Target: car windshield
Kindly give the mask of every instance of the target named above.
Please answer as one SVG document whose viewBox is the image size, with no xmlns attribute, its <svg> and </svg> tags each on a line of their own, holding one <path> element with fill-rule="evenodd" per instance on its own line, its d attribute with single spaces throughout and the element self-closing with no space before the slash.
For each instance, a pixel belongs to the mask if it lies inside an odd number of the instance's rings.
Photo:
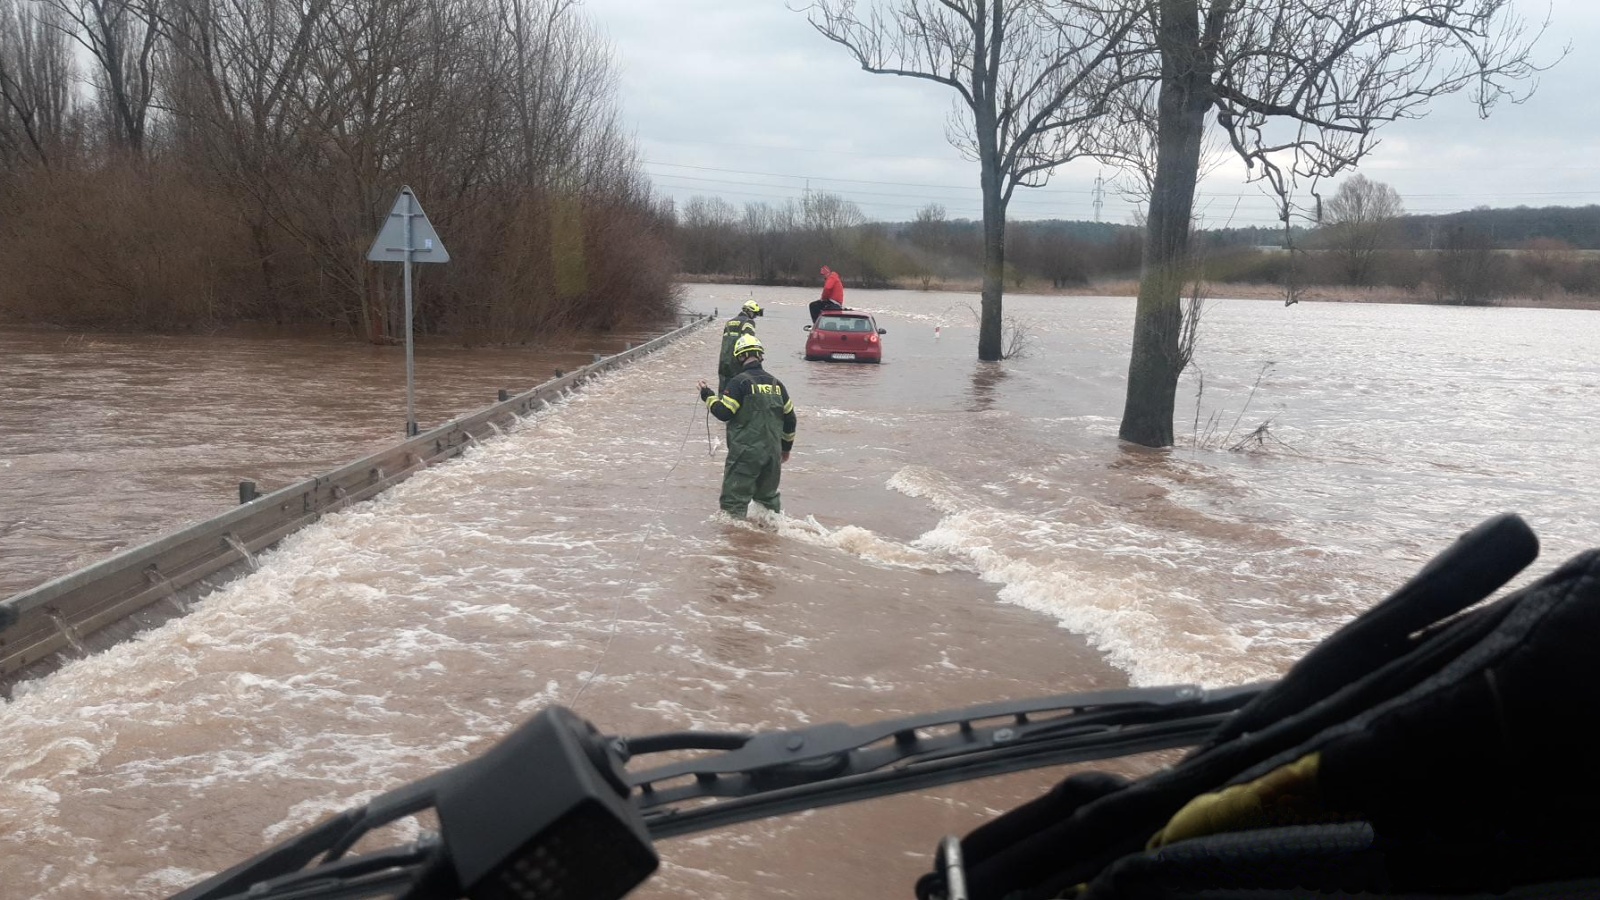
<svg viewBox="0 0 1600 900">
<path fill-rule="evenodd" d="M 818 329 L 824 331 L 847 332 L 865 332 L 872 331 L 871 321 L 865 317 L 843 316 L 824 316 L 819 320 Z"/>
</svg>

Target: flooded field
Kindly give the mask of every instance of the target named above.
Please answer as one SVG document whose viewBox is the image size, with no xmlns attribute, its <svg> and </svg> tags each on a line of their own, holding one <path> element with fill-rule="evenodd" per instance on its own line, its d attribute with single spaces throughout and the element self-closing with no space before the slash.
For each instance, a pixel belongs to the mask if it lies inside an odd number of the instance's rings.
<svg viewBox="0 0 1600 900">
<path fill-rule="evenodd" d="M 1217 301 L 1207 313 L 1195 377 L 1180 385 L 1180 445 L 1168 453 L 1125 447 L 1115 439 L 1134 308 L 1130 299 L 1010 297 L 1006 307 L 1031 337 L 1027 356 L 998 365 L 974 360 L 973 296 L 851 291 L 888 331 L 881 367 L 802 362 L 807 290 L 758 290 L 769 369 L 789 386 L 801 421 L 779 520 L 739 524 L 715 515 L 722 431 L 695 398 L 694 381 L 715 375 L 715 328 L 605 378 L 507 435 L 288 539 L 252 573 L 199 604 L 192 614 L 23 688 L 0 711 L 0 895 L 22 897 L 164 896 L 331 812 L 476 753 L 546 703 L 567 704 L 612 733 L 857 721 L 1015 696 L 1176 681 L 1220 685 L 1273 677 L 1315 641 L 1382 596 L 1463 529 L 1496 511 L 1522 511 L 1546 541 L 1536 574 L 1600 540 L 1600 491 L 1588 477 L 1600 428 L 1600 333 L 1593 312 Z M 324 364 L 296 388 L 294 351 L 221 350 L 240 385 L 272 383 L 272 415 L 204 397 L 214 375 L 192 375 L 194 403 L 138 411 L 161 368 L 130 347 L 93 420 L 55 421 L 112 378 L 78 351 L 38 347 L 24 366 L 5 344 L 5 386 L 22 383 L 30 406 L 0 423 L 0 509 L 52 523 L 0 530 L 6 557 L 47 576 L 111 549 L 155 508 L 189 510 L 244 477 L 325 469 L 400 431 L 400 417 L 359 417 L 352 370 Z M 1034 773 L 663 842 L 664 869 L 641 897 L 906 896 L 941 833 L 961 832 L 1046 786 L 1058 773 Z M 729 312 L 750 289 L 697 287 L 690 306 Z M 491 399 L 497 376 L 462 357 L 460 392 Z M 290 443 L 259 437 L 293 411 L 305 412 Z M 1252 453 L 1226 450 L 1265 421 L 1272 439 Z"/>
</svg>

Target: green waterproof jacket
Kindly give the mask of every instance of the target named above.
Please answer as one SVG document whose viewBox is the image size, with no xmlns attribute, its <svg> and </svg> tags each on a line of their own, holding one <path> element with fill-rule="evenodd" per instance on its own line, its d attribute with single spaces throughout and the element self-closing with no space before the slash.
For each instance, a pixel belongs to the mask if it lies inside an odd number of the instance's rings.
<svg viewBox="0 0 1600 900">
<path fill-rule="evenodd" d="M 711 394 L 708 389 L 702 392 L 710 412 L 720 420 L 726 422 L 729 454 L 751 452 L 774 456 L 791 450 L 795 437 L 797 421 L 792 402 L 783 384 L 775 377 L 765 371 L 758 362 L 745 367 L 728 382 L 721 394 Z"/>
<path fill-rule="evenodd" d="M 723 330 L 718 368 L 719 388 L 724 387 L 727 381 L 739 372 L 740 368 L 734 358 L 733 351 L 734 345 L 741 336 L 755 333 L 754 318 L 742 310 L 741 312 L 726 322 Z"/>
</svg>

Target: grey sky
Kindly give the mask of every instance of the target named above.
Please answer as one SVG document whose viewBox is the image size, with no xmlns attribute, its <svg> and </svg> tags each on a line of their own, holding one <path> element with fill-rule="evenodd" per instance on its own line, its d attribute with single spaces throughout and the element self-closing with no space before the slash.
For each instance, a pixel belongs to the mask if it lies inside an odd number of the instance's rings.
<svg viewBox="0 0 1600 900">
<path fill-rule="evenodd" d="M 944 137 L 953 93 L 931 82 L 865 73 L 781 0 L 585 0 L 582 10 L 614 44 L 624 118 L 635 130 L 649 172 L 660 192 L 681 200 L 697 194 L 718 195 L 734 203 L 797 199 L 807 187 L 843 195 L 878 220 L 906 220 L 930 201 L 943 204 L 951 217 L 980 217 L 976 164 L 963 160 Z M 1571 55 L 1542 77 L 1535 97 L 1521 106 L 1504 106 L 1481 122 L 1464 96 L 1445 97 L 1420 121 L 1395 123 L 1383 132 L 1383 144 L 1360 167 L 1363 175 L 1395 186 L 1413 213 L 1445 212 L 1479 206 L 1600 204 L 1600 1 L 1550 0 L 1551 29 L 1539 48 L 1545 59 L 1570 43 Z M 1094 182 L 1102 167 L 1084 160 L 1062 168 L 1046 188 L 1018 191 L 1010 207 L 1011 218 L 1093 219 Z M 1206 177 L 1199 209 L 1210 226 L 1275 224 L 1272 202 L 1231 161 Z M 1102 220 L 1124 223 L 1132 212 L 1110 183 L 1114 173 L 1108 169 Z M 1517 9 L 1530 19 L 1543 19 L 1547 4 L 1519 0 Z"/>
</svg>

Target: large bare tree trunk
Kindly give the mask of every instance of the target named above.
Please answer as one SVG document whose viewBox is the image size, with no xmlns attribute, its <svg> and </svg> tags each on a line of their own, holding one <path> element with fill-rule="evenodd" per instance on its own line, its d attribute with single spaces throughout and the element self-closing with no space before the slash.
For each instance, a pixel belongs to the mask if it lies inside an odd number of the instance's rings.
<svg viewBox="0 0 1600 900">
<path fill-rule="evenodd" d="M 1197 0 L 1162 0 L 1158 39 L 1163 45 L 1163 68 L 1158 110 L 1157 163 L 1150 200 L 1125 408 L 1118 435 L 1124 440 L 1154 448 L 1172 445 L 1176 385 L 1185 362 L 1180 345 L 1182 329 L 1182 289 L 1190 268 L 1190 227 L 1206 114 L 1211 102 L 1209 63 L 1201 49 Z"/>
<path fill-rule="evenodd" d="M 984 127 L 981 112 L 979 125 L 981 168 L 980 176 L 983 200 L 983 274 L 978 353 L 980 361 L 996 361 L 1002 359 L 1002 308 L 1004 284 L 1004 260 L 1005 207 L 997 152 L 994 139 L 984 140 L 984 136 L 993 134 L 993 126 Z"/>
</svg>

